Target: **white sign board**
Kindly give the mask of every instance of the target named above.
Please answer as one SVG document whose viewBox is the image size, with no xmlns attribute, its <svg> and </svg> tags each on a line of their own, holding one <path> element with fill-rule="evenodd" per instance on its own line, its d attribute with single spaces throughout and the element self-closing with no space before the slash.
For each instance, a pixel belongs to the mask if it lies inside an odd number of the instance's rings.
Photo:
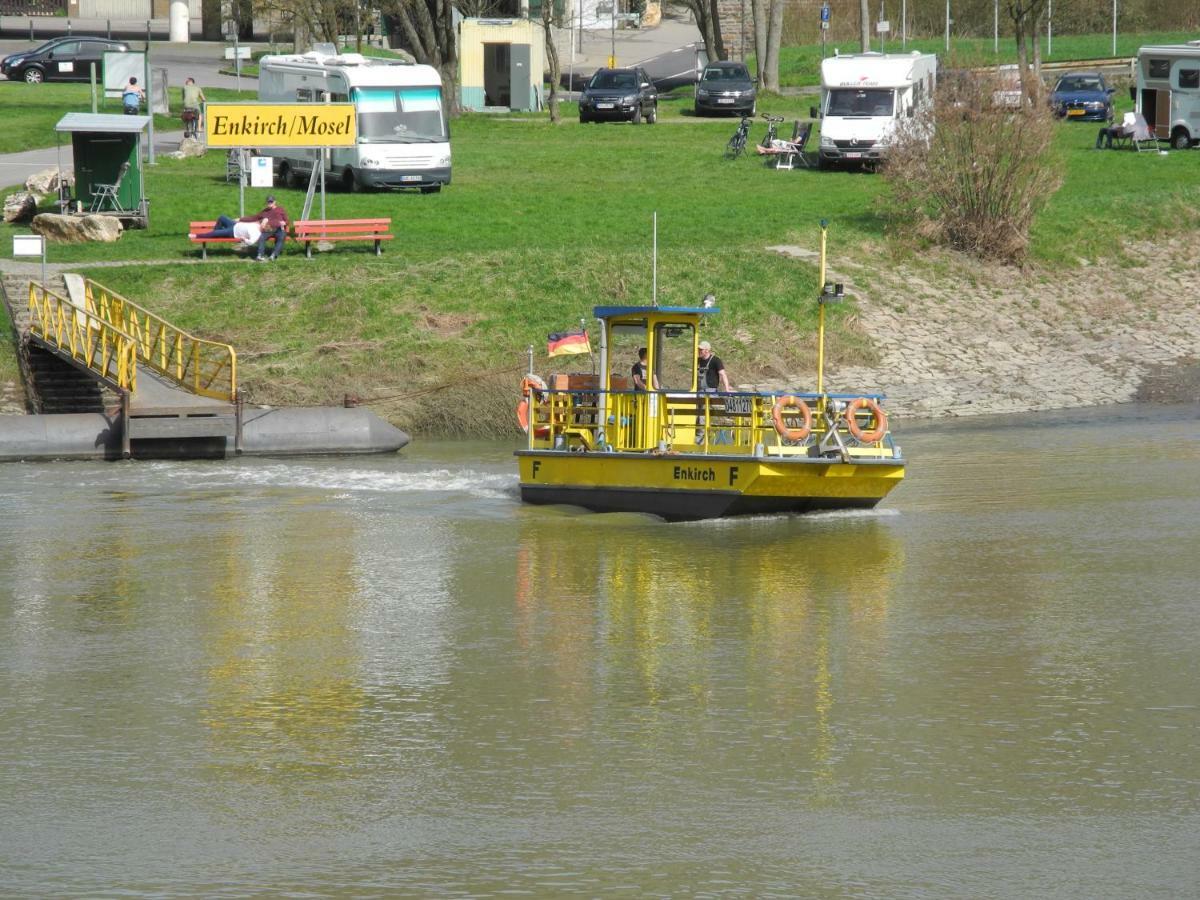
<svg viewBox="0 0 1200 900">
<path fill-rule="evenodd" d="M 145 61 L 143 52 L 104 52 L 103 57 L 103 85 L 105 98 L 120 97 L 123 89 L 131 77 L 136 77 L 145 90 Z"/>
<path fill-rule="evenodd" d="M 877 33 L 884 34 L 890 32 L 890 22 L 886 20 L 882 20 L 878 22 L 876 27 Z"/>
<path fill-rule="evenodd" d="M 250 187 L 273 187 L 273 170 L 272 166 L 273 158 L 259 156 L 250 158 Z"/>
<path fill-rule="evenodd" d="M 225 60 L 244 59 L 251 59 L 251 48 L 248 46 L 239 46 L 237 47 L 226 47 L 224 53 Z"/>
<path fill-rule="evenodd" d="M 44 238 L 40 235 L 13 235 L 13 257 L 27 256 L 42 257 L 44 250 Z"/>
</svg>

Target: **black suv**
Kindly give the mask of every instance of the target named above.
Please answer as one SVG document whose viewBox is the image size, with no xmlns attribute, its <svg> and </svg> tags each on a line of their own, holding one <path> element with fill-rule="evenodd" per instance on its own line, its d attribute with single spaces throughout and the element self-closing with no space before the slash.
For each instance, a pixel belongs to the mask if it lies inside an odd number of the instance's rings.
<svg viewBox="0 0 1200 900">
<path fill-rule="evenodd" d="M 753 116 L 756 110 L 756 87 L 747 68 L 743 63 L 722 61 L 710 63 L 706 66 L 696 87 L 694 110 L 696 115 L 727 112 Z"/>
<path fill-rule="evenodd" d="M 11 80 L 22 80 L 34 84 L 52 80 L 65 81 L 89 81 L 91 64 L 95 63 L 98 81 L 102 76 L 103 54 L 107 52 L 128 52 L 130 48 L 126 43 L 97 37 L 83 36 L 69 36 L 56 38 L 34 49 L 8 55 L 0 61 L 0 72 Z"/>
<path fill-rule="evenodd" d="M 647 73 L 640 67 L 627 68 L 602 68 L 596 71 L 581 95 L 579 102 L 579 118 L 581 123 L 605 120 L 631 121 L 634 125 L 644 120 L 648 125 L 656 122 L 658 94 Z"/>
</svg>

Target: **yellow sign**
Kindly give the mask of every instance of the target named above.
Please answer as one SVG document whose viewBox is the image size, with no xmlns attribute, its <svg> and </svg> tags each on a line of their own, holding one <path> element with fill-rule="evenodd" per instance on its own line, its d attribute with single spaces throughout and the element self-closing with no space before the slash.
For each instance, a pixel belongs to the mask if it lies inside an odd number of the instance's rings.
<svg viewBox="0 0 1200 900">
<path fill-rule="evenodd" d="M 349 103 L 325 104 L 294 103 L 290 104 L 208 103 L 206 109 L 206 139 L 209 147 L 338 147 L 353 146 L 357 140 L 357 123 L 355 106 Z"/>
</svg>

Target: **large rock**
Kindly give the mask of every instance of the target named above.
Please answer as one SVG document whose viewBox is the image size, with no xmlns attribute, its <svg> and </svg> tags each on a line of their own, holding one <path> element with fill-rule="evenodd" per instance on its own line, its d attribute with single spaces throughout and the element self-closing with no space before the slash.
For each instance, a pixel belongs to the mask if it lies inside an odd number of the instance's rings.
<svg viewBox="0 0 1200 900">
<path fill-rule="evenodd" d="M 33 231 L 44 236 L 50 241 L 58 243 L 115 242 L 120 239 L 123 229 L 120 221 L 114 217 L 98 215 L 72 216 L 45 213 L 35 216 L 30 227 Z"/>
<path fill-rule="evenodd" d="M 57 166 L 40 171 L 29 177 L 25 183 L 26 190 L 34 194 L 41 195 L 57 194 L 61 182 L 72 183 L 71 175 L 63 176 Z"/>
<path fill-rule="evenodd" d="M 37 197 L 28 191 L 20 191 L 9 195 L 4 199 L 2 218 L 5 223 L 24 223 L 30 221 L 37 212 Z"/>
<path fill-rule="evenodd" d="M 186 137 L 180 141 L 178 152 L 180 158 L 195 157 L 200 157 L 205 155 L 207 147 L 196 138 Z"/>
</svg>

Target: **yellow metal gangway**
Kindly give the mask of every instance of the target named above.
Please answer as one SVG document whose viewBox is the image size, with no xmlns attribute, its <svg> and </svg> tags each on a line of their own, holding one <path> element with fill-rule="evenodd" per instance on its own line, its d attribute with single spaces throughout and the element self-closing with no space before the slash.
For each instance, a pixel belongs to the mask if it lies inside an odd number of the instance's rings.
<svg viewBox="0 0 1200 900">
<path fill-rule="evenodd" d="M 131 395 L 136 394 L 138 367 L 146 367 L 194 395 L 235 403 L 237 392 L 236 354 L 232 346 L 195 337 L 154 314 L 89 279 L 84 279 L 83 304 L 78 304 L 31 281 L 29 287 L 30 331 L 50 346 Z"/>
</svg>

